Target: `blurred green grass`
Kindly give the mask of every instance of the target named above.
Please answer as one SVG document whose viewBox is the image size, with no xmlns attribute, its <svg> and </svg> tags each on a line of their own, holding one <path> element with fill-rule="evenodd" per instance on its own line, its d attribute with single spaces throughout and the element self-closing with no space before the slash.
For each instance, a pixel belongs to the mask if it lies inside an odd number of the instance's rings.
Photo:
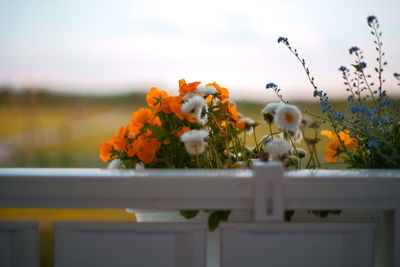
<svg viewBox="0 0 400 267">
<path fill-rule="evenodd" d="M 132 113 L 141 107 L 146 107 L 145 95 L 140 93 L 109 96 L 92 96 L 60 95 L 43 92 L 25 91 L 21 93 L 0 93 L 0 167 L 103 167 L 107 166 L 98 158 L 100 142 L 105 141 L 117 134 L 120 127 L 128 124 Z M 263 123 L 260 112 L 266 103 L 236 101 L 237 103 L 238 111 L 260 123 L 256 131 L 257 139 L 269 133 L 267 125 Z M 292 102 L 302 110 L 306 110 L 317 115 L 320 109 L 318 102 Z M 318 147 L 320 159 L 323 161 L 325 147 L 328 140 L 322 136 L 322 140 Z M 253 136 L 247 136 L 248 145 L 252 146 L 255 142 Z M 340 102 L 336 103 L 339 111 L 344 109 L 344 103 Z M 307 136 L 314 133 L 306 132 Z M 305 148 L 304 143 L 299 146 Z M 332 167 L 341 167 L 337 164 Z"/>
</svg>

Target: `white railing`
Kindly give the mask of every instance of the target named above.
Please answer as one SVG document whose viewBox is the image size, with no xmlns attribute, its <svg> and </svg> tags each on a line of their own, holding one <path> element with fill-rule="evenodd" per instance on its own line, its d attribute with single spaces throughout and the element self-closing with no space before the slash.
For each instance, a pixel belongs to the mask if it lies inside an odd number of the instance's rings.
<svg viewBox="0 0 400 267">
<path fill-rule="evenodd" d="M 214 209 L 248 210 L 253 212 L 253 223 L 242 225 L 235 223 L 222 225 L 222 233 L 226 240 L 235 240 L 235 235 L 229 237 L 227 233 L 246 231 L 250 234 L 256 232 L 259 237 L 275 228 L 274 233 L 291 233 L 308 232 L 314 229 L 318 232 L 330 233 L 337 232 L 342 236 L 344 232 L 361 231 L 372 228 L 365 225 L 354 226 L 350 218 L 348 226 L 338 223 L 300 224 L 283 222 L 283 210 L 327 210 L 331 209 L 352 210 L 381 211 L 382 216 L 379 225 L 375 225 L 375 259 L 371 258 L 377 266 L 400 266 L 400 170 L 313 170 L 283 171 L 278 164 L 256 164 L 252 170 L 114 170 L 92 169 L 0 169 L 0 207 L 82 208 L 130 208 L 151 210 Z M 221 245 L 221 266 L 236 266 L 232 262 L 240 264 L 240 260 L 226 255 L 235 255 L 235 248 L 229 241 L 229 247 Z M 361 262 L 353 263 L 354 254 L 343 254 L 342 265 L 324 265 L 328 266 L 372 266 Z M 172 266 L 184 266 L 193 259 L 174 259 Z M 345 245 L 354 250 L 354 242 L 366 239 L 369 235 L 357 235 L 356 239 Z M 146 227 L 139 231 L 152 231 L 152 226 Z M 259 243 L 272 238 L 269 234 L 265 240 L 255 240 Z M 56 251 L 57 258 L 62 258 L 62 253 Z M 55 266 L 66 266 L 59 261 Z M 239 240 L 248 240 L 240 234 Z M 366 245 L 362 251 L 369 251 Z M 196 261 L 201 267 L 203 262 Z M 184 232 L 187 226 L 181 226 Z M 377 222 L 372 220 L 372 226 Z M 200 238 L 196 235 L 190 238 Z M 9 223 L 6 228 L 11 228 Z"/>
</svg>

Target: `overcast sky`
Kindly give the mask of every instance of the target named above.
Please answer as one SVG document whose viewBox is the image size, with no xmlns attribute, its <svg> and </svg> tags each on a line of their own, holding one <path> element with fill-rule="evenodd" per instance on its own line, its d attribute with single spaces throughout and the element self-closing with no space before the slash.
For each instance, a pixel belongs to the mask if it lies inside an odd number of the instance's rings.
<svg viewBox="0 0 400 267">
<path fill-rule="evenodd" d="M 300 52 L 308 63 L 318 85 L 333 95 L 344 94 L 340 72 L 336 70 L 342 65 L 350 66 L 353 59 L 347 51 L 352 46 L 358 46 L 365 51 L 368 72 L 373 73 L 373 68 L 376 64 L 372 37 L 366 22 L 367 15 L 376 15 L 380 21 L 388 66 L 385 70 L 386 85 L 390 92 L 400 91 L 392 76 L 393 72 L 400 72 L 400 0 L 331 1 L 311 0 L 307 1 L 205 0 L 200 1 L 180 0 L 139 0 L 135 1 L 119 0 L 66 0 L 62 1 L 50 0 L 0 0 L 0 84 L 9 84 L 17 86 L 40 86 L 70 92 L 99 93 L 116 93 L 134 89 L 147 89 L 153 85 L 177 95 L 178 80 L 184 78 L 189 82 L 193 81 L 216 82 L 228 88 L 236 99 L 255 99 L 265 101 L 272 99 L 273 94 L 264 90 L 266 82 L 273 82 L 281 86 L 284 95 L 290 98 L 312 99 L 312 90 L 300 65 L 285 47 L 276 41 L 279 36 L 285 36 Z"/>
</svg>

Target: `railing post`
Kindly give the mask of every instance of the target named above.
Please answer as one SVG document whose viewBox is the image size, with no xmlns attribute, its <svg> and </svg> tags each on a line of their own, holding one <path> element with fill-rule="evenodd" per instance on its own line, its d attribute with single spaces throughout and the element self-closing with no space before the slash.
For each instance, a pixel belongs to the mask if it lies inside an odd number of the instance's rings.
<svg viewBox="0 0 400 267">
<path fill-rule="evenodd" d="M 283 168 L 281 162 L 268 162 L 270 163 L 255 162 L 253 166 L 254 175 L 253 192 L 253 215 L 254 221 L 283 221 L 284 215 L 283 190 Z M 267 196 L 272 198 L 270 208 L 267 202 Z"/>
</svg>

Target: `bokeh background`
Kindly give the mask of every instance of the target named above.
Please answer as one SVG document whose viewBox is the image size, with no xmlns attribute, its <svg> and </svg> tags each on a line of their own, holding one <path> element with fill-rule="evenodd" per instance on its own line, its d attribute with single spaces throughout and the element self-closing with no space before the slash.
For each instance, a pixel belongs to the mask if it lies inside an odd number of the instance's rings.
<svg viewBox="0 0 400 267">
<path fill-rule="evenodd" d="M 391 95 L 398 96 L 399 90 L 392 75 L 400 70 L 399 1 L 392 0 L 374 1 L 315 1 L 271 1 L 231 1 L 145 0 L 91 1 L 87 0 L 51 1 L 16 0 L 0 2 L 0 167 L 105 167 L 98 157 L 98 144 L 117 133 L 119 127 L 128 123 L 132 112 L 145 105 L 144 93 L 154 85 L 176 96 L 179 79 L 184 78 L 188 81 L 216 82 L 228 88 L 242 113 L 260 121 L 259 111 L 266 103 L 278 100 L 273 92 L 265 89 L 266 82 L 273 82 L 279 85 L 285 98 L 298 104 L 300 108 L 317 112 L 319 108 L 301 66 L 285 47 L 276 41 L 279 36 L 286 36 L 306 60 L 318 85 L 339 102 L 345 98 L 346 94 L 338 67 L 342 65 L 349 67 L 354 60 L 347 51 L 352 46 L 358 46 L 366 52 L 367 72 L 372 73 L 376 63 L 373 39 L 366 22 L 367 15 L 376 15 L 380 21 L 384 48 L 388 64 L 385 70 L 386 88 Z M 261 137 L 267 130 L 262 125 L 257 134 Z"/>
<path fill-rule="evenodd" d="M 383 44 L 388 64 L 384 72 L 386 80 L 385 87 L 391 96 L 399 97 L 399 88 L 392 76 L 394 72 L 400 72 L 400 22 L 399 18 L 400 0 L 339 0 L 331 1 L 309 0 L 167 0 L 58 0 L 0 0 L 0 167 L 107 167 L 98 157 L 99 143 L 115 135 L 120 126 L 128 124 L 132 112 L 145 105 L 144 93 L 154 86 L 176 95 L 178 91 L 178 80 L 184 78 L 188 81 L 216 82 L 229 89 L 232 97 L 237 103 L 240 112 L 260 122 L 260 110 L 266 103 L 278 100 L 273 92 L 265 89 L 265 83 L 273 82 L 279 85 L 285 98 L 298 105 L 301 109 L 317 113 L 320 105 L 312 96 L 312 90 L 300 65 L 285 47 L 277 42 L 277 37 L 286 36 L 306 60 L 318 85 L 332 96 L 338 109 L 344 109 L 346 93 L 338 68 L 342 65 L 349 67 L 354 60 L 347 51 L 352 45 L 364 49 L 367 63 L 366 71 L 372 75 L 376 57 L 373 40 L 366 22 L 366 16 L 377 15 L 383 32 Z M 41 266 L 53 266 L 52 245 L 52 221 L 73 220 L 134 221 L 134 217 L 123 210 L 10 209 L 0 208 L 0 220 L 31 220 L 40 222 Z M 268 132 L 264 124 L 257 131 L 258 137 Z M 321 160 L 324 154 L 325 139 L 319 147 Z M 329 167 L 339 168 L 344 165 L 337 164 Z"/>
</svg>

